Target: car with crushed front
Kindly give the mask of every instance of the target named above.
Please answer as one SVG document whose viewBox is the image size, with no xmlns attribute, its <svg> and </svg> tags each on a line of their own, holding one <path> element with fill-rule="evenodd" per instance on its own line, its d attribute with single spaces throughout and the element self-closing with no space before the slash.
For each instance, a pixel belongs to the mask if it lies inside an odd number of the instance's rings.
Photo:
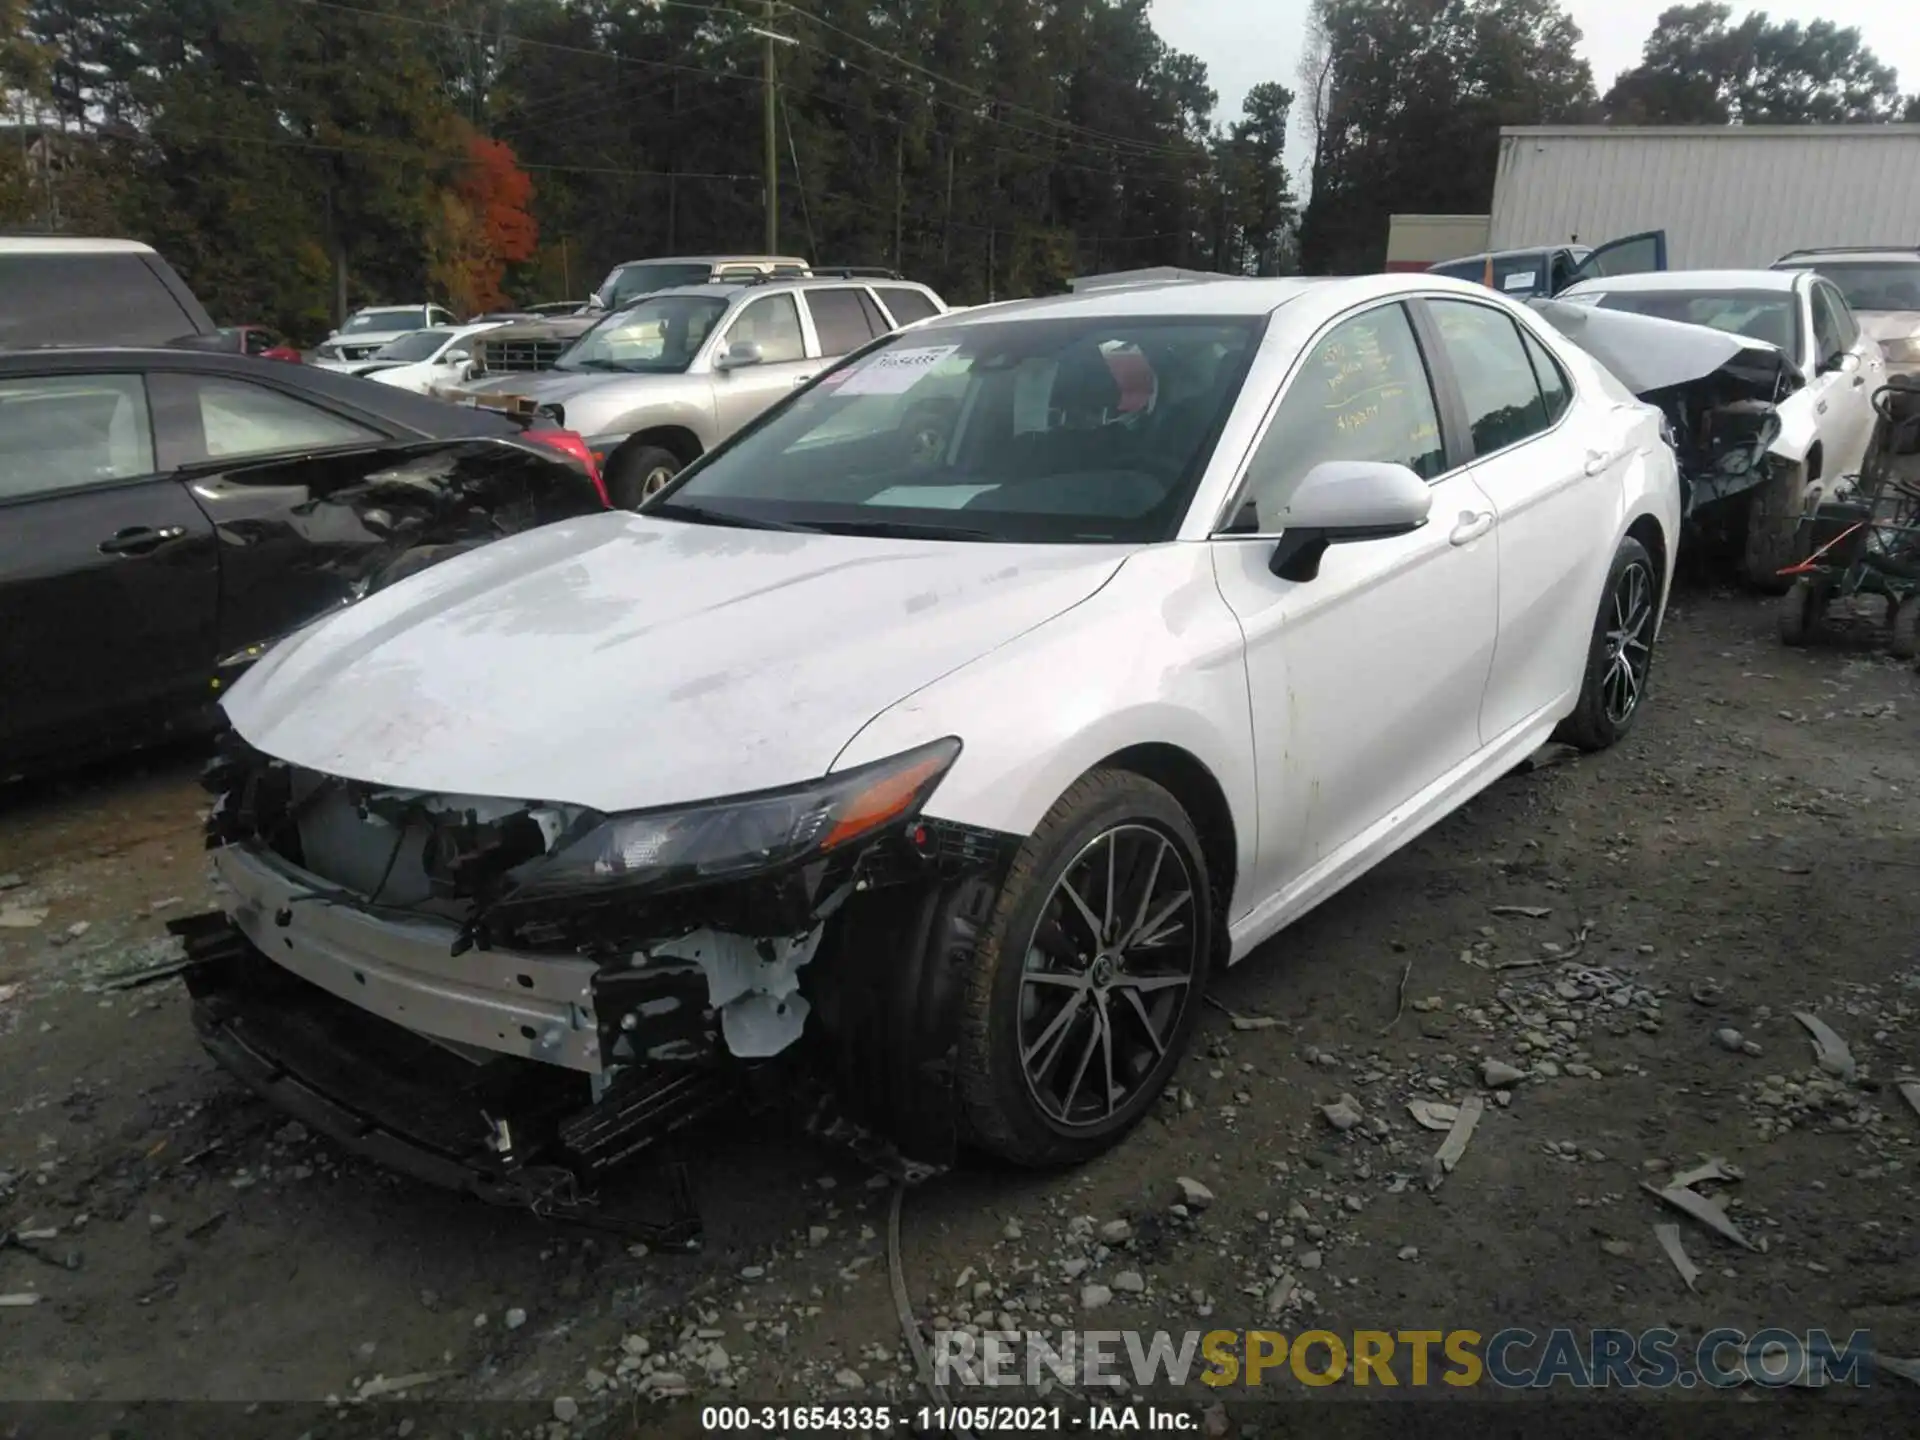
<svg viewBox="0 0 1920 1440">
<path fill-rule="evenodd" d="M 1660 414 L 1526 307 L 1459 280 L 1405 274 L 1318 281 L 1220 279 L 1000 304 L 933 319 L 865 346 L 691 466 L 640 510 L 557 522 L 433 567 L 289 639 L 233 688 L 208 837 L 225 910 L 181 922 L 201 1035 L 222 1061 L 296 1114 L 416 1175 L 548 1209 L 679 1126 L 752 1093 L 822 1094 L 849 1130 L 935 1166 L 971 1147 L 1030 1166 L 1083 1160 L 1115 1144 L 1154 1104 L 1191 1038 L 1207 982 L 1555 739 L 1597 751 L 1625 736 L 1644 709 L 1680 520 L 1676 466 Z M 930 444 L 923 417 L 933 402 L 949 420 Z"/>
<path fill-rule="evenodd" d="M 446 399 L 496 408 L 525 407 L 588 436 L 615 504 L 631 507 L 659 491 L 683 468 L 838 359 L 891 330 L 940 313 L 945 306 L 931 290 L 911 282 L 805 278 L 774 280 L 756 278 L 675 288 L 653 293 L 604 318 L 571 346 L 549 371 L 524 374 L 494 374 L 438 382 L 431 392 Z"/>
</svg>

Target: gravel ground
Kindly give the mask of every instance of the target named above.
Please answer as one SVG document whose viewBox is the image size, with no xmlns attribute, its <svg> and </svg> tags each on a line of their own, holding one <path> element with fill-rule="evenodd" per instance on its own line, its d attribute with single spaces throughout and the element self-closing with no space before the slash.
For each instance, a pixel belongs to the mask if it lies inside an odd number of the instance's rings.
<svg viewBox="0 0 1920 1440">
<path fill-rule="evenodd" d="M 1920 758 L 1916 677 L 1864 648 L 1780 649 L 1765 606 L 1699 591 L 1679 598 L 1640 729 L 1616 752 L 1518 773 L 1223 977 L 1176 1091 L 1121 1149 L 1077 1172 L 1042 1176 L 977 1170 L 937 1179 L 905 1199 L 903 1265 L 923 1325 L 1029 1329 L 1628 1327 L 1870 1329 L 1881 1352 L 1920 1355 L 1920 1242 L 1914 1230 L 1920 1116 L 1893 1082 L 1920 1073 Z M 697 1434 L 697 1408 L 676 1392 L 769 1401 L 915 1394 L 888 1280 L 887 1192 L 846 1155 L 806 1141 L 778 1114 L 708 1130 L 688 1154 L 707 1233 L 692 1253 L 661 1254 L 425 1190 L 339 1156 L 226 1080 L 196 1046 L 178 983 L 116 991 L 111 977 L 167 956 L 164 920 L 208 905 L 191 755 L 116 766 L 0 798 L 0 1227 L 40 1237 L 0 1253 L 0 1292 L 38 1299 L 0 1308 L 0 1399 L 346 1401 L 387 1390 L 451 1401 L 519 1401 L 563 1432 L 622 1418 L 657 1434 Z M 1734 1178 L 1694 1181 L 1756 1250 L 1743 1249 L 1648 1192 L 1711 1156 Z M 1450 1111 L 1411 1103 L 1485 1108 L 1453 1172 L 1429 1188 Z M 1701 1275 L 1689 1291 L 1654 1235 L 1671 1221 Z M 1851 1051 L 1822 1067 L 1800 1011 L 1827 1022 Z"/>
</svg>

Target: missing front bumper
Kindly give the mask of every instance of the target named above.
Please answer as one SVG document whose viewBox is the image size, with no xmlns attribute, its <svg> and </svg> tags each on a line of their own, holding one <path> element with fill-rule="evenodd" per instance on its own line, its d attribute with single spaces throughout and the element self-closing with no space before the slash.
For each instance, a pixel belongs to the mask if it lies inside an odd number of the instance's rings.
<svg viewBox="0 0 1920 1440">
<path fill-rule="evenodd" d="M 267 961 L 227 918 L 215 912 L 170 924 L 186 945 L 190 965 L 184 973 L 199 1039 L 215 1060 L 263 1098 L 361 1157 L 427 1184 L 507 1205 L 669 1241 L 690 1237 L 696 1225 L 678 1194 L 666 1219 L 607 1206 L 598 1195 L 600 1178 L 716 1110 L 751 1101 L 750 1076 L 735 1066 L 631 1069 L 598 1090 L 588 1078 L 542 1062 L 499 1056 L 479 1063 L 376 1016 Z"/>
</svg>

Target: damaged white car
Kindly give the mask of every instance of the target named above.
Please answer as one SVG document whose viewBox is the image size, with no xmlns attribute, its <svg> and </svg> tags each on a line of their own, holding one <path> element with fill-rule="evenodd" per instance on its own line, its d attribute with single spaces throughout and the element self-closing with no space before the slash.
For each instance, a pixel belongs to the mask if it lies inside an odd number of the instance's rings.
<svg viewBox="0 0 1920 1440">
<path fill-rule="evenodd" d="M 1694 486 L 1693 506 L 1731 500 L 1744 578 L 1754 587 L 1779 594 L 1792 582 L 1779 572 L 1806 557 L 1795 550 L 1802 520 L 1839 481 L 1858 475 L 1874 429 L 1873 396 L 1887 381 L 1882 348 L 1862 327 L 1833 283 L 1810 271 L 1756 270 L 1752 271 L 1679 271 L 1589 279 L 1563 292 L 1553 310 L 1587 305 L 1712 331 L 1725 337 L 1727 359 L 1717 376 L 1695 375 L 1687 393 L 1664 386 L 1659 398 L 1629 380 L 1631 388 L 1662 403 L 1673 419 L 1684 474 L 1705 481 Z M 1655 339 L 1602 350 L 1589 344 L 1623 378 L 1652 365 L 1667 379 L 1675 358 L 1691 359 L 1698 346 Z M 1755 463 L 1729 470 L 1726 457 L 1751 451 L 1760 426 L 1770 431 Z"/>
<path fill-rule="evenodd" d="M 1109 1147 L 1151 1107 L 1189 1040 L 1208 978 L 1434 824 L 1554 735 L 1593 750 L 1620 738 L 1643 707 L 1682 509 L 1661 415 L 1530 311 L 1476 286 L 1429 275 L 1180 283 L 978 308 L 874 342 L 701 460 L 644 507 L 513 536 L 382 591 L 281 644 L 233 689 L 208 843 L 230 896 L 224 912 L 184 922 L 198 1026 L 216 1056 L 312 1124 L 418 1175 L 545 1206 L 756 1081 L 787 1092 L 814 1080 L 860 1130 L 940 1165 L 964 1142 L 1023 1164 L 1070 1162 Z"/>
</svg>

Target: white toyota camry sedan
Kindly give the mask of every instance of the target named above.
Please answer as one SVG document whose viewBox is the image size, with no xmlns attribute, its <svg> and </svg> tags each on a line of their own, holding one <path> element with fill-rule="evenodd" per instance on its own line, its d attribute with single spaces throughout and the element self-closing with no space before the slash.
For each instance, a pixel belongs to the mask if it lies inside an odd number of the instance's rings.
<svg viewBox="0 0 1920 1440">
<path fill-rule="evenodd" d="M 867 1130 L 944 1155 L 959 1143 L 1032 1165 L 1082 1159 L 1114 1143 L 1152 1104 L 1191 1036 L 1208 980 L 1555 738 L 1597 751 L 1621 738 L 1643 708 L 1680 522 L 1676 472 L 1660 416 L 1530 311 L 1480 287 L 1426 274 L 1343 279 L 1188 282 L 983 307 L 929 321 L 858 351 L 697 463 L 638 513 L 608 513 L 507 538 L 369 596 L 281 644 L 232 690 L 210 834 L 225 910 L 184 923 L 202 1038 L 226 1064 L 346 1141 L 492 1194 L 528 1173 L 586 1176 L 770 1075 L 820 1092 Z"/>
</svg>

